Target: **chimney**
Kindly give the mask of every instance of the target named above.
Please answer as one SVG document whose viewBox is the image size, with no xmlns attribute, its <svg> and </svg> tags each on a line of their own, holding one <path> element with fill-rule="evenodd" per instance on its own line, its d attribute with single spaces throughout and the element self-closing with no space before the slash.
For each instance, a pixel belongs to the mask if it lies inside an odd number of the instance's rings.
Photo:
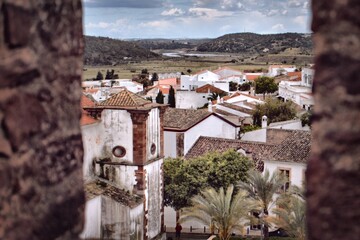
<svg viewBox="0 0 360 240">
<path fill-rule="evenodd" d="M 217 104 L 221 103 L 220 102 L 220 96 L 218 94 L 217 99 Z"/>
<path fill-rule="evenodd" d="M 262 116 L 262 128 L 267 128 L 267 116 L 263 115 L 265 116 Z"/>
<path fill-rule="evenodd" d="M 212 112 L 212 102 L 210 99 L 208 102 L 208 111 L 211 112 Z"/>
</svg>

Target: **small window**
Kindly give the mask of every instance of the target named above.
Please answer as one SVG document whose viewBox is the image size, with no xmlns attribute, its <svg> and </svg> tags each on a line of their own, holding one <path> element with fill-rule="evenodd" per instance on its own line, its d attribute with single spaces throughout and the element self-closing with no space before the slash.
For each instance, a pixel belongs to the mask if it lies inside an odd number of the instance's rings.
<svg viewBox="0 0 360 240">
<path fill-rule="evenodd" d="M 290 173 L 290 169 L 279 169 L 280 173 L 280 174 L 284 176 L 286 180 L 285 184 L 281 187 L 281 191 L 284 192 L 285 192 L 289 189 L 291 181 L 290 183 L 291 176 Z"/>
<path fill-rule="evenodd" d="M 120 158 L 125 156 L 126 154 L 126 149 L 122 146 L 115 146 L 112 151 L 112 152 L 115 157 L 119 157 Z"/>
<path fill-rule="evenodd" d="M 156 146 L 153 142 L 150 148 L 150 151 L 152 155 L 154 155 L 156 151 Z"/>
</svg>

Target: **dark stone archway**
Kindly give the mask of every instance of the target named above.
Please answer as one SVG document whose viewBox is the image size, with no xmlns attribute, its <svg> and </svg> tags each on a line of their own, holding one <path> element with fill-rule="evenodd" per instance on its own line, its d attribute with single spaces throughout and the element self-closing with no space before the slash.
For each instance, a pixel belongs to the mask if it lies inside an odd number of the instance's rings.
<svg viewBox="0 0 360 240">
<path fill-rule="evenodd" d="M 80 0 L 64 0 L 60 1 L 50 0 L 0 0 L 0 239 L 76 239 L 82 229 L 84 200 L 82 173 L 82 162 L 83 152 L 79 120 L 81 112 L 80 107 L 83 43 L 82 22 L 82 6 Z"/>
</svg>

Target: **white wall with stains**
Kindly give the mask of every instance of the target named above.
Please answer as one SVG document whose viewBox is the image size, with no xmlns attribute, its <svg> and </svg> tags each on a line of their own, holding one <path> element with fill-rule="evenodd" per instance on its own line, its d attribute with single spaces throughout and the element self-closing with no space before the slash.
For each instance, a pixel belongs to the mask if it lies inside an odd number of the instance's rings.
<svg viewBox="0 0 360 240">
<path fill-rule="evenodd" d="M 117 162 L 124 161 L 133 162 L 133 126 L 131 118 L 130 113 L 125 110 L 120 110 L 104 109 L 102 113 L 102 123 L 104 126 L 104 145 L 102 155 L 104 157 L 109 157 L 113 159 L 111 160 Z M 112 149 L 116 146 L 123 146 L 126 150 L 126 155 L 121 158 L 115 157 L 112 153 Z"/>
<path fill-rule="evenodd" d="M 161 209 L 163 201 L 162 176 L 162 171 L 161 170 L 163 162 L 163 158 L 147 165 L 143 167 L 145 168 L 147 174 L 146 181 L 147 188 L 145 192 L 145 200 L 146 198 L 145 207 L 145 211 L 147 211 L 148 227 L 147 225 L 148 233 L 148 237 L 151 239 L 158 235 L 161 231 L 161 218 L 162 216 Z"/>
</svg>

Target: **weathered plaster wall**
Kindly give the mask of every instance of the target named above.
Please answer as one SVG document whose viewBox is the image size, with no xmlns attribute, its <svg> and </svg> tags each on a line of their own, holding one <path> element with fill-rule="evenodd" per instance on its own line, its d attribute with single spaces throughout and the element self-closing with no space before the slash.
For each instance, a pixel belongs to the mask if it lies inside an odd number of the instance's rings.
<svg viewBox="0 0 360 240">
<path fill-rule="evenodd" d="M 96 124 L 86 125 L 81 127 L 82 137 L 84 148 L 84 155 L 83 172 L 85 180 L 90 180 L 94 175 L 94 160 L 99 160 L 101 157 L 103 146 L 104 141 L 103 130 L 104 132 L 103 125 L 100 123 L 94 123 Z"/>
<path fill-rule="evenodd" d="M 160 156 L 160 128 L 160 120 L 159 115 L 160 111 L 158 108 L 154 108 L 149 112 L 149 116 L 147 120 L 146 139 L 147 142 L 146 147 L 147 158 L 148 160 L 152 159 L 157 158 Z M 154 143 L 156 147 L 154 154 L 151 153 L 151 145 Z"/>
<path fill-rule="evenodd" d="M 128 240 L 132 239 L 143 240 L 143 203 L 133 208 L 124 205 L 108 197 L 103 196 L 99 196 L 86 202 L 86 216 L 85 227 L 80 236 L 84 239 L 115 239 Z"/>
<path fill-rule="evenodd" d="M 110 181 L 118 187 L 127 191 L 133 192 L 134 188 L 135 183 L 136 185 L 135 176 L 135 172 L 138 168 L 137 166 L 123 165 L 113 165 L 105 164 L 101 168 L 101 164 L 96 164 L 95 167 L 95 175 Z"/>
<path fill-rule="evenodd" d="M 50 1 L 46 0 L 31 1 L 25 0 L 0 0 L 0 184 L 0 239 L 76 239 L 82 228 L 84 199 L 82 173 L 82 163 L 83 151 L 79 121 L 81 113 L 80 108 L 83 43 L 81 0 Z"/>
<path fill-rule="evenodd" d="M 162 221 L 161 221 L 163 213 L 162 214 L 163 196 L 163 190 L 162 185 L 163 181 L 162 174 L 162 168 L 163 160 L 161 159 L 145 166 L 144 167 L 147 174 L 146 177 L 146 182 L 147 188 L 145 192 L 145 200 L 146 198 L 145 207 L 145 211 L 147 212 L 146 216 L 147 220 L 147 226 L 146 224 L 149 239 L 153 238 L 158 235 L 161 231 L 161 225 Z"/>
<path fill-rule="evenodd" d="M 176 132 L 164 131 L 164 156 L 167 157 L 172 157 L 172 158 L 176 157 Z"/>
<path fill-rule="evenodd" d="M 315 43 L 315 76 L 313 85 L 315 102 L 312 130 L 312 154 L 308 163 L 307 178 L 307 212 L 308 220 L 309 240 L 338 239 L 356 240 L 360 237 L 360 228 L 357 224 L 360 218 L 360 173 L 360 123 L 359 119 L 360 113 L 360 76 L 359 72 L 360 66 L 360 0 L 317 0 L 312 2 L 313 18 L 312 29 L 315 33 L 314 39 Z"/>
<path fill-rule="evenodd" d="M 102 152 L 102 157 L 104 158 L 108 157 L 112 159 L 112 161 L 118 162 L 122 161 L 126 161 L 133 162 L 133 126 L 131 118 L 130 113 L 125 110 L 117 110 L 105 109 L 102 113 L 102 123 L 104 126 L 104 144 Z M 123 146 L 126 150 L 126 155 L 121 158 L 115 157 L 112 153 L 112 149 L 116 146 Z"/>
<path fill-rule="evenodd" d="M 207 98 L 208 98 L 210 94 L 206 93 L 198 93 L 195 91 L 177 91 L 175 95 L 176 99 L 176 108 L 193 109 L 194 109 L 205 106 L 203 105 L 209 102 Z"/>
<path fill-rule="evenodd" d="M 80 237 L 84 239 L 99 238 L 101 237 L 101 227 L 100 229 L 101 223 L 101 196 L 97 197 L 87 201 L 85 207 L 85 222 L 83 231 L 80 235 Z"/>
</svg>

